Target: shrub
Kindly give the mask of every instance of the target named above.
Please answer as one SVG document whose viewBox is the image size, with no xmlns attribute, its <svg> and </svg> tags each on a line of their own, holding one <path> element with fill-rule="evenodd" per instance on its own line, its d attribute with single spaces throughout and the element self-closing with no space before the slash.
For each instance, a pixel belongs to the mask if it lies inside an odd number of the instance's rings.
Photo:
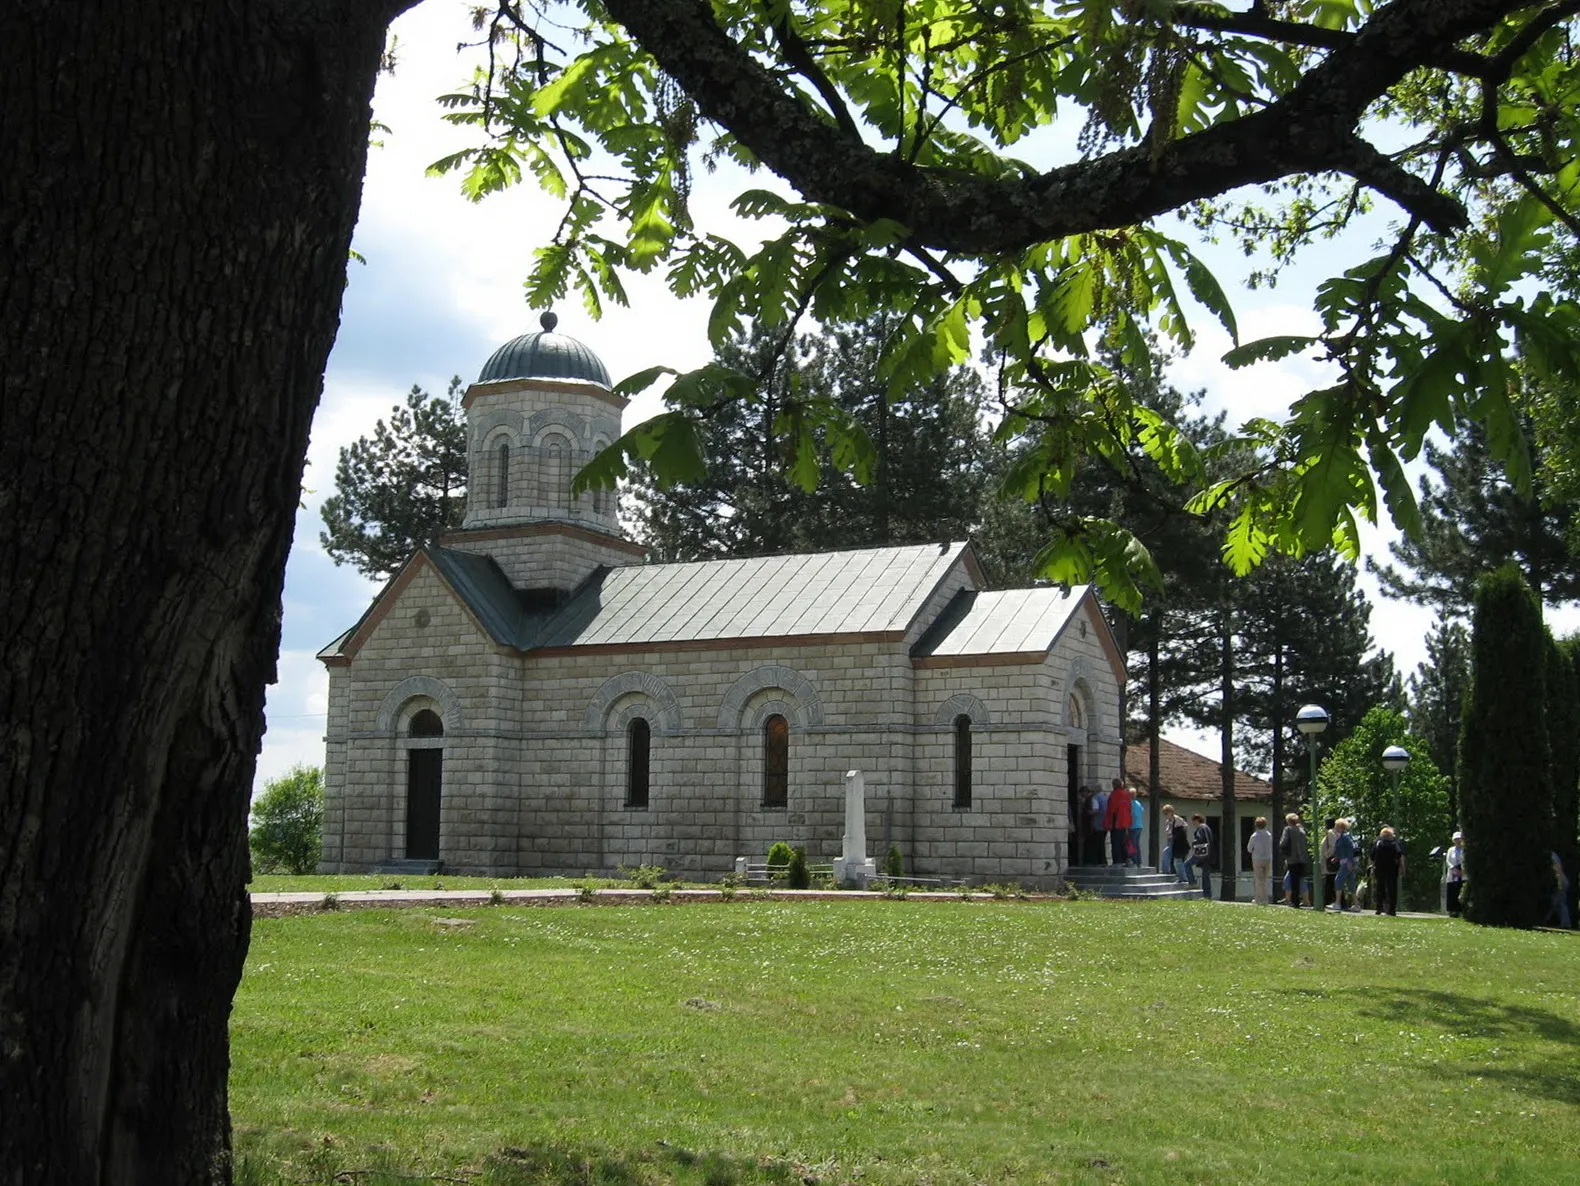
<svg viewBox="0 0 1580 1186">
<path fill-rule="evenodd" d="M 776 869 L 783 870 L 791 864 L 793 853 L 792 847 L 783 841 L 774 843 L 769 850 L 766 862 L 771 874 Z"/>
<path fill-rule="evenodd" d="M 789 861 L 786 874 L 788 887 L 792 889 L 809 889 L 812 884 L 804 847 L 797 847 L 793 851 Z"/>
<path fill-rule="evenodd" d="M 323 790 L 322 771 L 316 767 L 297 765 L 281 778 L 269 781 L 253 806 L 249 843 L 255 872 L 311 873 L 320 861 L 323 808 Z"/>
<path fill-rule="evenodd" d="M 1540 926 L 1550 901 L 1551 864 L 1545 859 L 1554 826 L 1547 730 L 1540 714 L 1546 703 L 1544 672 L 1546 639 L 1536 599 L 1513 565 L 1478 580 L 1473 613 L 1471 684 L 1462 715 L 1460 739 L 1460 797 L 1466 843 L 1465 914 L 1470 921 L 1483 924 L 1528 927 Z"/>
<path fill-rule="evenodd" d="M 644 864 L 633 868 L 620 867 L 620 873 L 639 888 L 652 890 L 658 888 L 663 881 L 667 870 L 662 866 L 654 864 Z"/>
<path fill-rule="evenodd" d="M 891 878 L 897 878 L 904 875 L 904 870 L 902 854 L 897 846 L 890 846 L 885 860 L 883 870 L 885 876 Z"/>
</svg>

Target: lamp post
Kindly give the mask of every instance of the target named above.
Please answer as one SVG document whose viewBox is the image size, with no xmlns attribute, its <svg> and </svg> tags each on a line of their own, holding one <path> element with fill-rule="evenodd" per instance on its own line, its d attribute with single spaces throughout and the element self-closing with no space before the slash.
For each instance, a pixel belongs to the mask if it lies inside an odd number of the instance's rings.
<svg viewBox="0 0 1580 1186">
<path fill-rule="evenodd" d="M 1330 718 L 1326 710 L 1319 705 L 1309 704 L 1299 709 L 1296 718 L 1296 727 L 1307 738 L 1310 766 L 1309 797 L 1308 810 L 1310 814 L 1312 827 L 1320 826 L 1321 819 L 1317 783 L 1317 738 L 1327 728 Z M 1318 912 L 1326 909 L 1323 900 L 1323 880 L 1320 871 L 1312 869 L 1313 905 Z M 1298 905 L 1301 887 L 1295 883 L 1292 887 L 1294 900 Z"/>
<path fill-rule="evenodd" d="M 1391 811 L 1396 838 L 1402 846 L 1403 840 L 1403 832 L 1400 815 L 1400 784 L 1402 774 L 1410 762 L 1410 754 L 1402 746 L 1390 745 L 1381 754 L 1381 763 L 1391 776 L 1392 786 L 1392 798 Z M 1402 895 L 1402 886 L 1395 886 L 1393 908 L 1397 910 L 1397 899 Z"/>
<path fill-rule="evenodd" d="M 1396 836 L 1402 837 L 1399 797 L 1401 776 L 1410 763 L 1411 756 L 1402 746 L 1390 745 L 1383 750 L 1381 757 L 1381 765 L 1389 772 L 1392 782 L 1392 815 Z"/>
</svg>

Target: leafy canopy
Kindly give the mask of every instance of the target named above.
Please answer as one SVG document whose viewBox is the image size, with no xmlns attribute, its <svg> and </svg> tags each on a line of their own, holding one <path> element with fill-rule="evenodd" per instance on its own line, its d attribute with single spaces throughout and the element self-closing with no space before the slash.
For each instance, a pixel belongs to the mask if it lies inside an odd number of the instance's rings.
<svg viewBox="0 0 1580 1186">
<path fill-rule="evenodd" d="M 584 0 L 561 8 L 498 0 L 478 18 L 494 52 L 470 88 L 443 100 L 480 142 L 437 163 L 477 199 L 531 176 L 565 207 L 527 282 L 531 302 L 544 306 L 576 290 L 592 314 L 627 299 L 623 276 L 660 271 L 675 294 L 709 299 L 715 347 L 750 321 L 789 336 L 805 314 L 830 323 L 898 313 L 880 371 L 899 393 L 986 346 L 1008 408 L 1005 432 L 1033 431 L 1039 442 L 1010 491 L 1066 489 L 1086 457 L 1120 466 L 1138 448 L 1174 479 L 1191 483 L 1211 468 L 1164 420 L 1148 415 L 1092 345 L 1103 325 L 1129 368 L 1145 367 L 1149 327 L 1188 349 L 1200 306 L 1235 338 L 1231 365 L 1303 353 L 1328 362 L 1337 379 L 1296 401 L 1284 422 L 1250 421 L 1223 447 L 1244 460 L 1195 498 L 1194 509 L 1226 515 L 1225 558 L 1243 573 L 1272 551 L 1357 550 L 1357 522 L 1387 511 L 1410 532 L 1419 518 L 1404 468 L 1435 428 L 1452 435 L 1467 419 L 1483 424 L 1492 453 L 1523 484 L 1530 469 L 1510 395 L 1516 362 L 1556 381 L 1580 376 L 1580 309 L 1528 283 L 1551 248 L 1580 228 L 1575 5 L 1564 0 L 1260 0 L 1244 12 L 1213 2 L 1032 0 Z M 1241 342 L 1225 287 L 1158 216 L 1184 211 L 1202 228 L 1266 247 L 1278 264 L 1376 204 L 1395 216 L 1389 238 L 1368 257 L 1343 258 L 1313 295 L 1321 333 Z M 582 487 L 614 483 L 633 459 L 652 464 L 662 481 L 701 474 L 699 422 L 726 401 L 754 399 L 762 378 L 713 365 L 673 378 L 667 412 L 635 428 L 577 478 Z M 1116 601 L 1131 606 L 1155 570 L 1146 548 L 1116 523 L 1094 517 L 1051 543 L 1043 570 L 1065 579 L 1095 573 Z M 734 210 L 763 224 L 761 243 L 735 242 L 695 222 L 689 200 L 695 166 L 723 161 L 778 174 L 796 196 L 749 186 L 735 196 Z M 837 441 L 845 429 L 833 410 L 811 398 L 782 420 L 793 479 L 815 481 L 814 438 Z M 656 366 L 621 385 L 627 395 L 671 372 Z M 851 444 L 840 463 L 854 468 L 867 451 Z"/>
<path fill-rule="evenodd" d="M 255 872 L 311 873 L 320 861 L 323 808 L 323 778 L 321 769 L 298 764 L 282 777 L 266 783 L 264 791 L 253 805 L 249 841 Z"/>
</svg>

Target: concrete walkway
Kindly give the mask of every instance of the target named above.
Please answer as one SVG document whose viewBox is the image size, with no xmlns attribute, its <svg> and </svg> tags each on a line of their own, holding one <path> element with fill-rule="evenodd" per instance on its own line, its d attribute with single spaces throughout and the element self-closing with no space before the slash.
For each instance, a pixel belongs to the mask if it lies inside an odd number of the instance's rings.
<svg viewBox="0 0 1580 1186">
<path fill-rule="evenodd" d="M 717 889 L 688 889 L 654 890 L 621 887 L 582 890 L 573 888 L 510 889 L 306 891 L 251 893 L 253 917 L 318 912 L 337 909 L 400 908 L 427 906 L 486 906 L 491 905 L 550 906 L 648 904 L 654 902 L 680 903 L 765 900 L 814 900 L 835 901 L 882 900 L 891 895 L 875 891 L 762 889 L 736 889 L 731 895 Z M 908 891 L 904 899 L 925 901 L 996 900 L 993 894 L 928 891 Z M 1050 895 L 1027 893 L 1023 900 L 1047 900 Z"/>
</svg>

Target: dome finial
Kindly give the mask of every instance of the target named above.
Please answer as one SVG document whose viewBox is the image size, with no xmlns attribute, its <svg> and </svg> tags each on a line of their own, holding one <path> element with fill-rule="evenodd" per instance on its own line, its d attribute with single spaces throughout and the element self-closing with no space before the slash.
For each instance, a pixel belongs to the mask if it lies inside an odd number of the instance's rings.
<svg viewBox="0 0 1580 1186">
<path fill-rule="evenodd" d="M 545 332 L 553 332 L 557 326 L 558 320 L 557 315 L 551 311 L 546 311 L 540 315 L 540 324 Z"/>
</svg>

